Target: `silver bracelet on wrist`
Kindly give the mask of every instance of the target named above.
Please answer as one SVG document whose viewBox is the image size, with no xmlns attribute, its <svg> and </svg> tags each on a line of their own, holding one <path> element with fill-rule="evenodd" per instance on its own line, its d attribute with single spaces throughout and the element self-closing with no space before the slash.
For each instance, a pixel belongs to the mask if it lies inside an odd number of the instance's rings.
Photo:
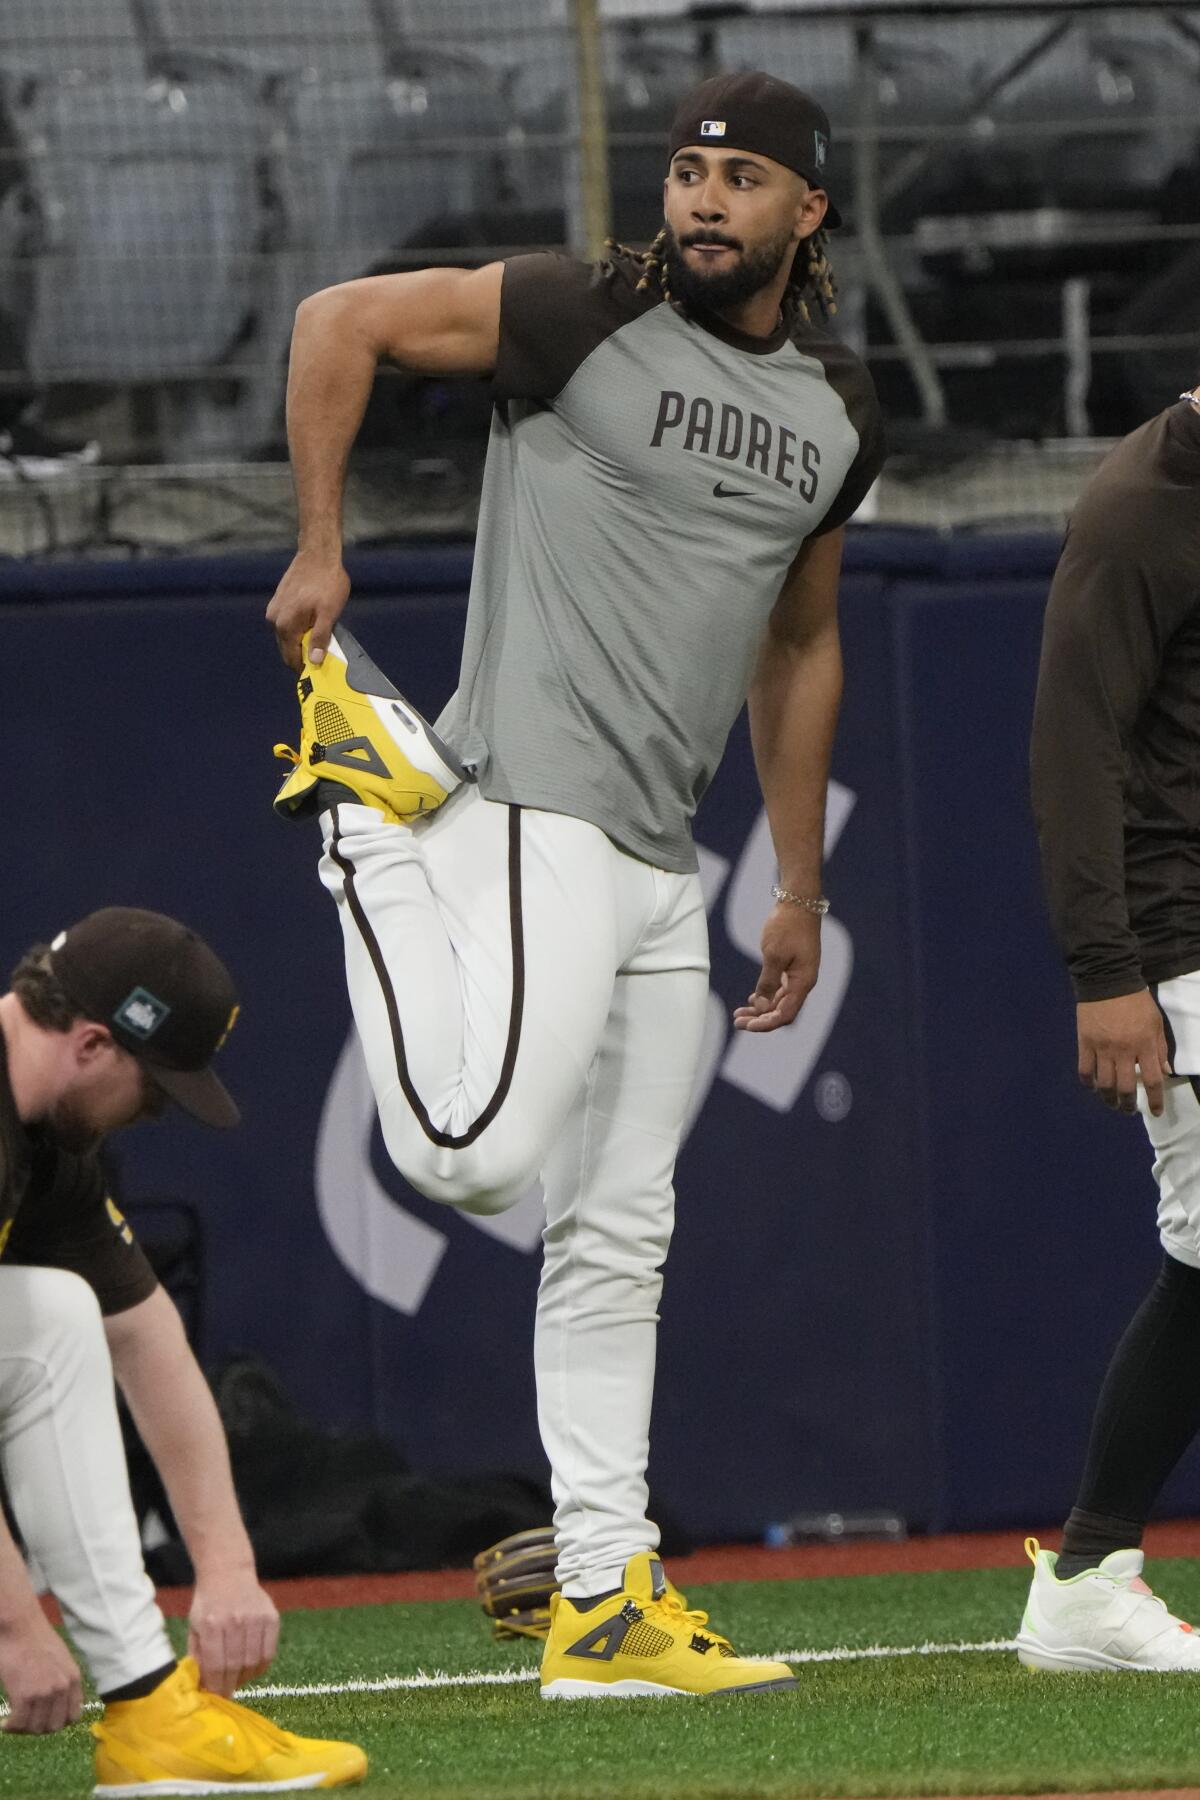
<svg viewBox="0 0 1200 1800">
<path fill-rule="evenodd" d="M 778 884 L 773 884 L 770 891 L 775 900 L 782 903 L 794 905 L 814 914 L 822 916 L 830 911 L 830 901 L 823 896 L 814 898 L 795 894 Z"/>
</svg>

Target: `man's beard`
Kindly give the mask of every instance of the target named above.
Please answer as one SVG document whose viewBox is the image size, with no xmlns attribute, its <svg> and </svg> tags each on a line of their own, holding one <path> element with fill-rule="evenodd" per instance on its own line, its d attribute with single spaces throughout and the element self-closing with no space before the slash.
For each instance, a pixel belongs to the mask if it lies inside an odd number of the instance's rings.
<svg viewBox="0 0 1200 1800">
<path fill-rule="evenodd" d="M 47 1121 L 49 1128 L 59 1146 L 72 1154 L 87 1155 L 98 1147 L 103 1135 L 96 1127 L 95 1123 L 86 1117 L 70 1098 L 64 1096 L 54 1107 Z"/>
<path fill-rule="evenodd" d="M 111 1103 L 102 1107 L 99 1116 L 88 1110 L 86 1098 L 72 1092 L 61 1096 L 45 1121 L 57 1142 L 65 1150 L 78 1155 L 86 1155 L 98 1149 L 107 1137 L 138 1122 L 160 1118 L 167 1105 L 167 1097 L 164 1091 L 147 1076 L 143 1076 L 140 1095 L 133 1098 L 118 1112 L 113 1112 Z"/>
<path fill-rule="evenodd" d="M 751 250 L 746 250 L 740 241 L 716 230 L 695 229 L 678 238 L 670 226 L 666 226 L 664 252 L 672 298 L 690 308 L 719 312 L 741 305 L 758 293 L 776 277 L 792 246 L 790 229 L 783 231 L 775 238 Z M 738 260 L 728 267 L 709 272 L 695 269 L 684 260 L 683 249 L 701 243 L 725 245 L 740 253 Z"/>
</svg>

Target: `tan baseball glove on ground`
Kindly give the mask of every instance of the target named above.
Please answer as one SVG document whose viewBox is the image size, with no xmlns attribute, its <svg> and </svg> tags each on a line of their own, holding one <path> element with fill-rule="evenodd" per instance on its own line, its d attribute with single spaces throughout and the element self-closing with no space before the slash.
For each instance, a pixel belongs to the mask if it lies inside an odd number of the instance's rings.
<svg viewBox="0 0 1200 1800">
<path fill-rule="evenodd" d="M 553 1529 L 547 1527 L 527 1530 L 507 1537 L 475 1557 L 473 1564 L 477 1589 L 484 1611 L 492 1620 L 493 1634 L 499 1641 L 519 1636 L 546 1638 L 549 1628 L 549 1602 L 559 1585 L 555 1574 L 556 1550 Z"/>
</svg>

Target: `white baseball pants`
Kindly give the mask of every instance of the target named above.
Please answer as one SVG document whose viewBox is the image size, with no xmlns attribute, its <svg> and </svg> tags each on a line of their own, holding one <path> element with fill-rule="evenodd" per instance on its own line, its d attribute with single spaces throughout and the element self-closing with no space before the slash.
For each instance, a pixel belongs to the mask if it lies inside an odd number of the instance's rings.
<svg viewBox="0 0 1200 1800">
<path fill-rule="evenodd" d="M 1172 1258 L 1194 1268 L 1200 1268 L 1200 1102 L 1196 1089 L 1200 1079 L 1200 971 L 1159 983 L 1153 991 L 1163 1016 L 1174 1075 L 1164 1082 L 1164 1111 L 1157 1120 L 1148 1113 L 1144 1088 L 1139 1085 L 1138 1104 L 1155 1156 L 1153 1171 L 1159 1189 L 1158 1224 L 1162 1248 Z"/>
<path fill-rule="evenodd" d="M 561 1583 L 574 1596 L 620 1586 L 625 1560 L 658 1544 L 658 1529 L 646 1519 L 646 1468 L 661 1272 L 673 1225 L 675 1157 L 699 1056 L 707 994 L 707 925 L 698 876 L 661 871 L 621 851 L 598 828 L 569 816 L 491 803 L 467 785 L 415 829 L 387 823 L 372 808 L 340 804 L 326 815 L 321 878 L 339 905 L 349 990 L 389 1154 L 405 1178 L 427 1197 L 474 1211 L 503 1211 L 542 1177 L 547 1215 L 534 1345 L 540 1428 L 551 1467 Z"/>
<path fill-rule="evenodd" d="M 0 1265 L 0 1459 L 12 1509 L 26 1545 L 58 1601 L 70 1635 L 99 1692 L 113 1691 L 170 1663 L 174 1654 L 144 1566 L 117 1413 L 112 1367 L 97 1298 L 82 1277 L 55 1269 Z"/>
</svg>

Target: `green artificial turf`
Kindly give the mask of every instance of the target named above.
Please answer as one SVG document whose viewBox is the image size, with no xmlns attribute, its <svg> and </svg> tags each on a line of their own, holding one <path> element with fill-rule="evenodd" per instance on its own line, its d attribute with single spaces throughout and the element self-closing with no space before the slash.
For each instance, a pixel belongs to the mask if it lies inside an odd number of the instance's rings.
<svg viewBox="0 0 1200 1800">
<path fill-rule="evenodd" d="M 1191 1677 L 1036 1675 L 1020 1669 L 1011 1653 L 971 1653 L 799 1664 L 795 1691 L 736 1699 L 543 1704 L 535 1682 L 264 1699 L 259 1704 L 281 1723 L 310 1735 L 354 1737 L 373 1760 L 364 1800 L 710 1800 L 801 1800 L 802 1796 L 1025 1793 L 1128 1787 L 1200 1786 L 1197 1688 Z M 749 1653 L 977 1642 L 1014 1636 L 1027 1582 L 1022 1569 L 792 1582 L 731 1583 L 691 1593 L 690 1602 L 711 1608 L 714 1624 Z M 449 1602 L 288 1614 L 281 1654 L 268 1682 L 289 1685 L 537 1667 L 535 1645 L 493 1643 L 475 1606 Z M 50 1740 L 0 1739 L 0 1794 L 7 1800 L 50 1800 L 88 1793 L 91 1775 L 86 1729 L 79 1726 Z M 1200 1561 L 1157 1563 L 1155 1581 L 1182 1615 L 1200 1613 Z"/>
</svg>

